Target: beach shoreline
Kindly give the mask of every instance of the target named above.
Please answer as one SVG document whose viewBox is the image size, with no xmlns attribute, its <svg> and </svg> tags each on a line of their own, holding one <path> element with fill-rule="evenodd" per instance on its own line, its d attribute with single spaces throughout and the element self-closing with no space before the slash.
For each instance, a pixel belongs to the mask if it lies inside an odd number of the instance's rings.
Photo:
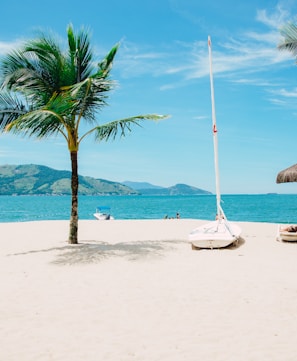
<svg viewBox="0 0 297 361">
<path fill-rule="evenodd" d="M 0 223 L 1 245 L 0 251 L 1 283 L 2 296 L 0 302 L 2 312 L 0 317 L 1 359 L 10 361 L 55 360 L 108 360 L 174 361 L 187 360 L 219 361 L 242 360 L 264 361 L 295 360 L 297 351 L 294 335 L 297 330 L 296 313 L 296 301 L 297 243 L 276 242 L 277 224 L 265 223 L 235 222 L 242 227 L 242 240 L 236 245 L 225 249 L 207 250 L 192 250 L 187 238 L 190 231 L 206 221 L 191 219 L 170 219 L 166 220 L 147 220 L 79 221 L 79 245 L 68 245 L 69 221 L 38 221 L 18 223 Z"/>
</svg>

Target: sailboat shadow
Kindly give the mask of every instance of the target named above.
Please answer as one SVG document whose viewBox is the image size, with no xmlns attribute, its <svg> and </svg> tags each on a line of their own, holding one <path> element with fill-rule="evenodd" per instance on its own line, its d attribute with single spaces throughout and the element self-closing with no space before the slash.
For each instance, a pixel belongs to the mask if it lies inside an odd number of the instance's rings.
<svg viewBox="0 0 297 361">
<path fill-rule="evenodd" d="M 237 249 L 241 247 L 245 244 L 245 239 L 243 237 L 239 236 L 237 240 L 229 246 L 225 248 L 231 250 Z"/>
</svg>

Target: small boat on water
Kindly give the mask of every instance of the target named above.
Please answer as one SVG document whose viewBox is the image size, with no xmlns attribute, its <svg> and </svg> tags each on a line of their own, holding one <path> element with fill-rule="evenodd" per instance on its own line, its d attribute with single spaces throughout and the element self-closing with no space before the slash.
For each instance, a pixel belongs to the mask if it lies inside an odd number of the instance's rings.
<svg viewBox="0 0 297 361">
<path fill-rule="evenodd" d="M 98 220 L 114 220 L 114 218 L 110 213 L 110 207 L 105 207 L 107 206 L 101 207 L 103 206 L 96 208 L 96 212 L 94 213 L 94 217 Z"/>
</svg>

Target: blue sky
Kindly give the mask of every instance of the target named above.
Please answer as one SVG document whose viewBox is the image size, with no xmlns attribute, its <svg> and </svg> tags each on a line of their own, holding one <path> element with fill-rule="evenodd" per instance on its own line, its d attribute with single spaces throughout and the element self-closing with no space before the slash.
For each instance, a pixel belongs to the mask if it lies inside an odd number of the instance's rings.
<svg viewBox="0 0 297 361">
<path fill-rule="evenodd" d="M 17 46 L 22 40 L 35 37 L 37 29 L 52 31 L 65 41 L 67 24 L 72 23 L 76 30 L 83 26 L 90 29 L 91 40 L 99 61 L 117 42 L 121 42 L 111 75 L 118 87 L 110 94 L 107 107 L 99 114 L 98 121 L 102 123 L 135 115 L 148 113 L 169 114 L 170 118 L 157 123 L 148 121 L 143 123 L 141 128 L 136 127 L 127 137 L 106 143 L 95 143 L 91 136 L 81 144 L 79 155 L 79 174 L 116 181 L 146 181 L 156 185 L 169 186 L 179 183 L 184 183 L 215 192 L 211 115 L 211 107 L 207 37 L 211 35 L 218 136 L 221 192 L 226 194 L 275 192 L 282 193 L 297 193 L 297 183 L 276 185 L 275 178 L 279 171 L 297 162 L 297 68 L 295 60 L 290 54 L 278 51 L 277 46 L 281 39 L 279 28 L 288 21 L 297 21 L 297 1 L 251 1 L 220 0 L 210 2 L 195 0 L 119 0 L 101 1 L 53 0 L 45 5 L 41 1 L 25 0 L 21 2 L 7 1 L 1 5 L 0 42 L 0 55 Z M 40 141 L 3 133 L 0 137 L 0 164 L 42 164 L 58 169 L 70 169 L 70 161 L 65 141 L 59 137 Z"/>
</svg>

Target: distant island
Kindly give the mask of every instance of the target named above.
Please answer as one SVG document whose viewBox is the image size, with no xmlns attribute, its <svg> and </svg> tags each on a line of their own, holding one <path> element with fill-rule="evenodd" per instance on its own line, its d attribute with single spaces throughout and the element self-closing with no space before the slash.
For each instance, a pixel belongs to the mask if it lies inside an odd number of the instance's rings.
<svg viewBox="0 0 297 361">
<path fill-rule="evenodd" d="M 28 164 L 26 165 L 6 165 L 0 166 L 0 195 L 71 195 L 71 172 L 64 170 L 57 170 L 41 165 Z M 126 181 L 121 183 L 79 175 L 79 194 L 82 195 L 170 195 L 187 195 L 212 194 L 210 192 L 184 184 L 177 184 L 171 187 L 162 187 L 143 182 L 136 182 Z"/>
<path fill-rule="evenodd" d="M 125 181 L 121 183 L 137 191 L 143 195 L 162 195 L 166 196 L 175 195 L 201 195 L 212 194 L 211 192 L 198 188 L 184 184 L 177 184 L 168 188 L 159 186 L 144 182 L 139 182 Z"/>
</svg>

